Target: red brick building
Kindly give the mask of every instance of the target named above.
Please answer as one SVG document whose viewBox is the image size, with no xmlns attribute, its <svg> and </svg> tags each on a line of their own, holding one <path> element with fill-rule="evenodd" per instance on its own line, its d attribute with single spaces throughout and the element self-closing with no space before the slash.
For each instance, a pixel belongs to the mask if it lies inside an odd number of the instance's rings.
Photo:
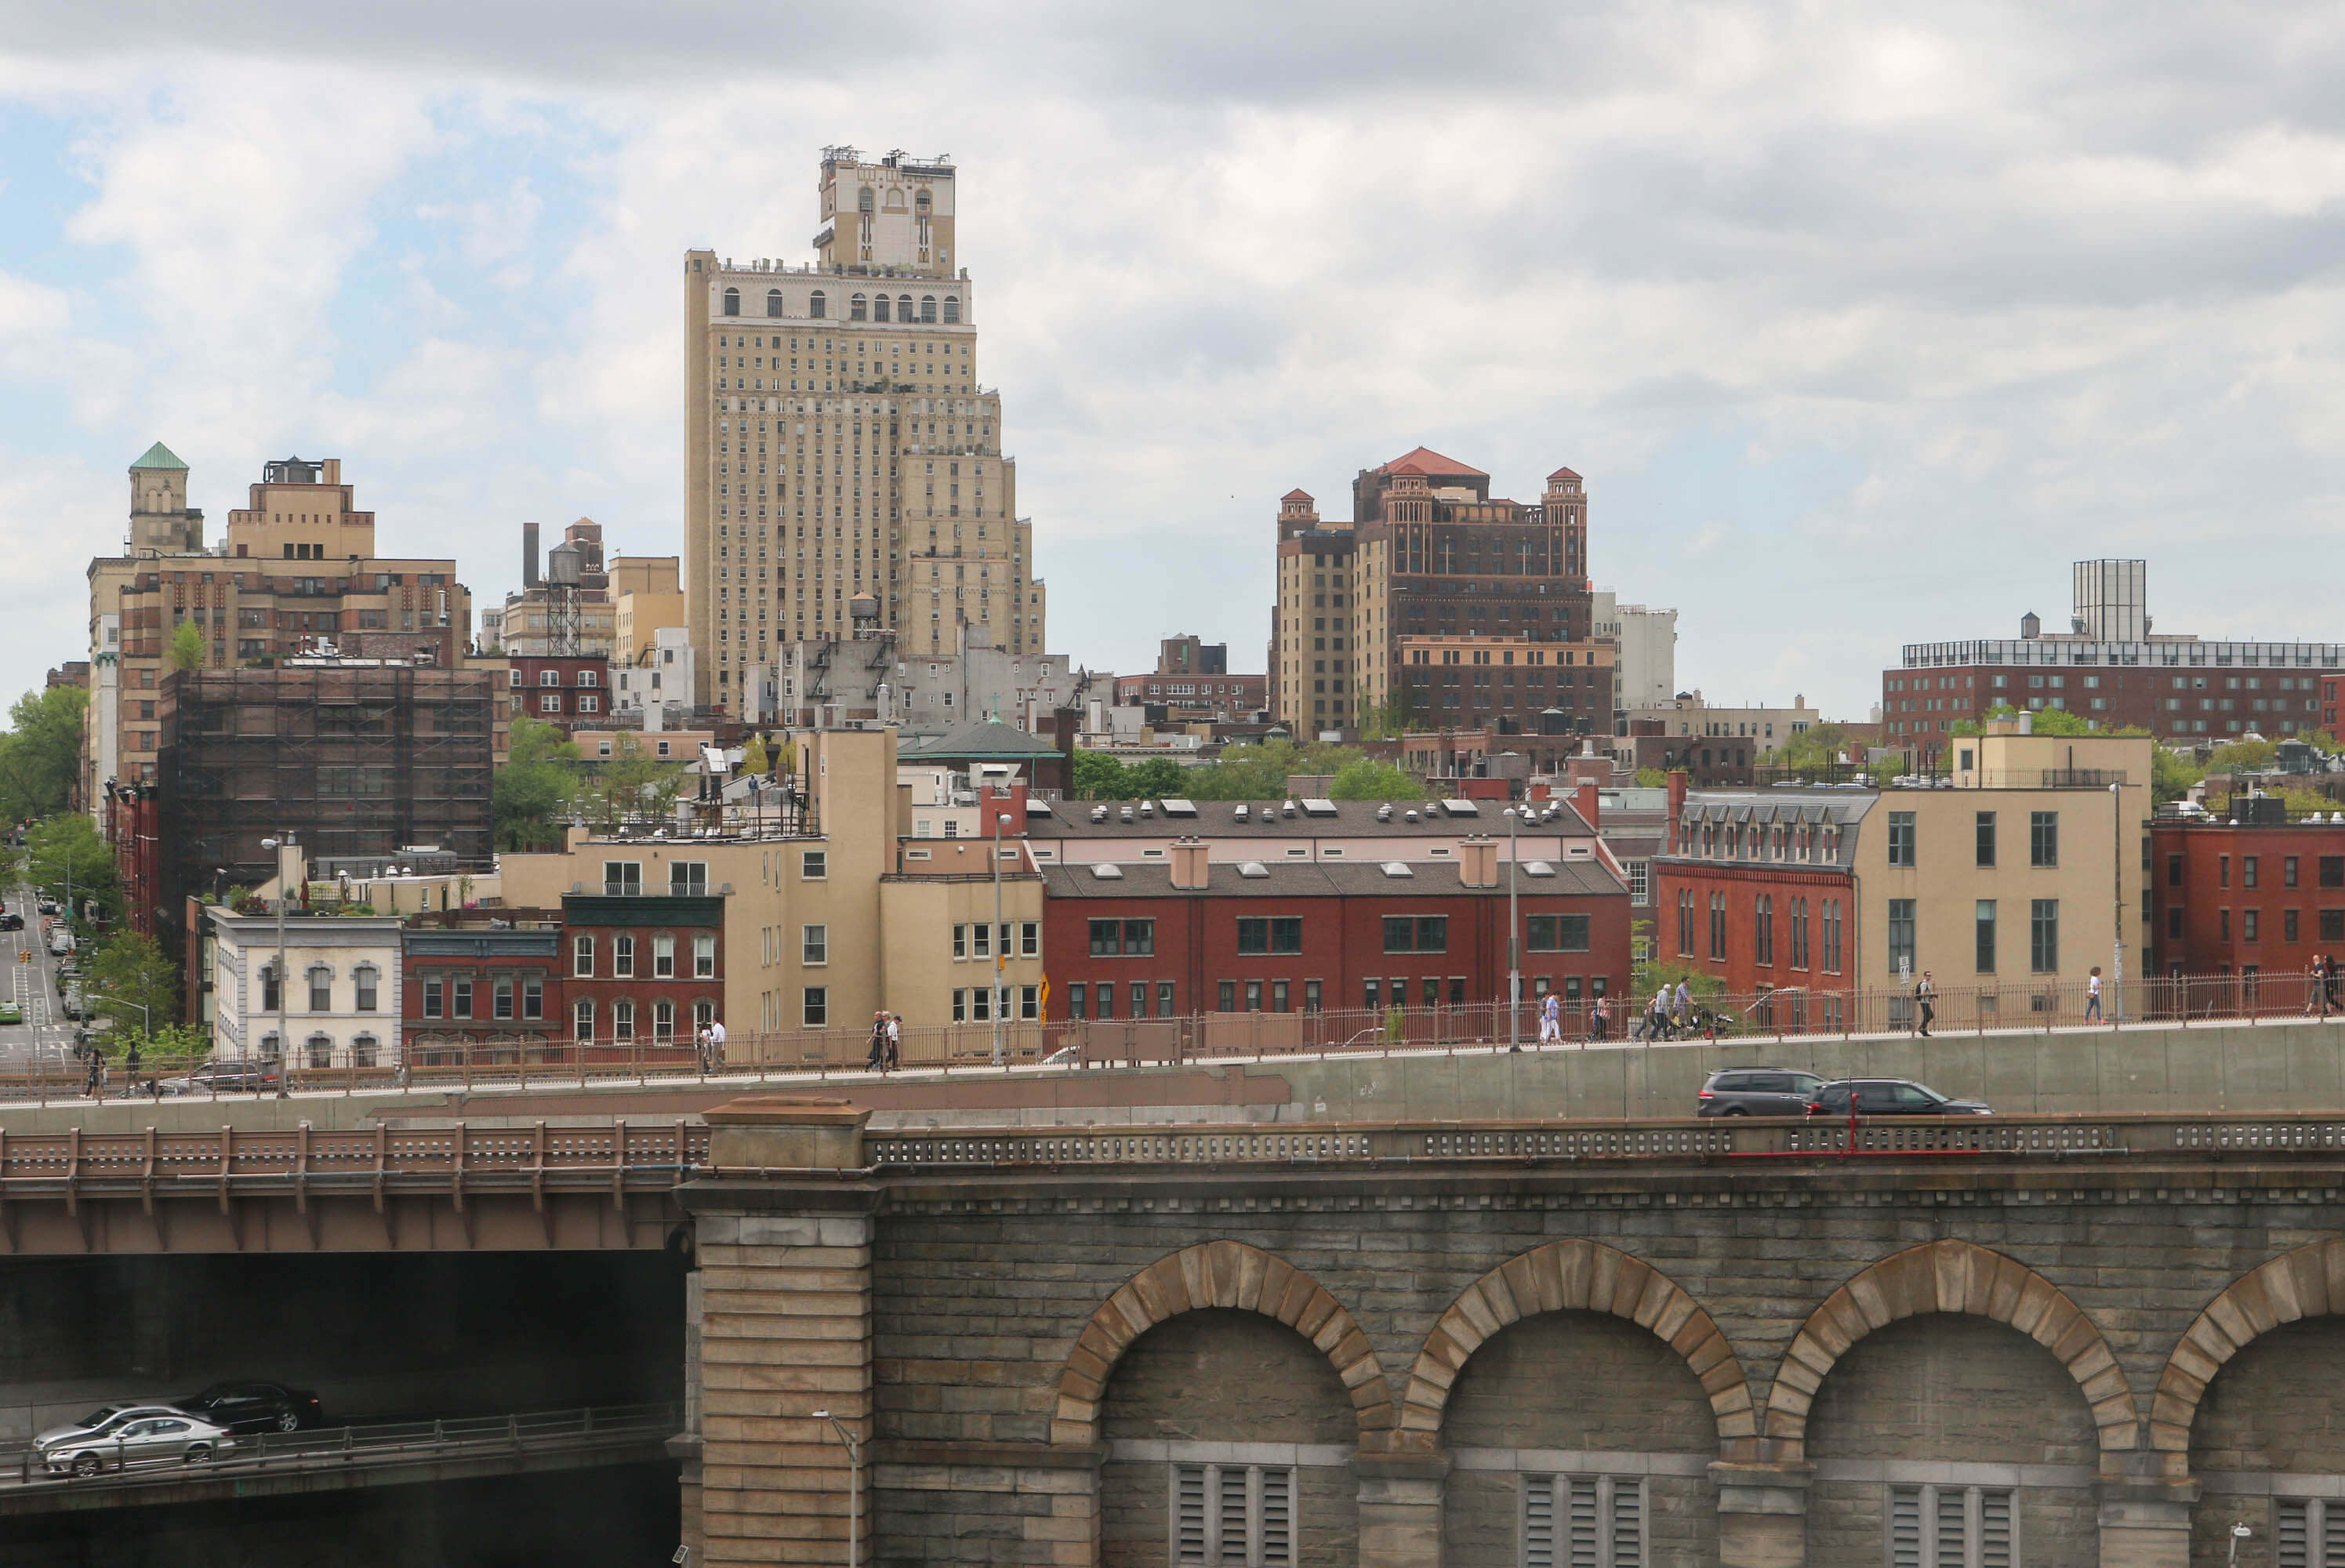
<svg viewBox="0 0 2345 1568">
<path fill-rule="evenodd" d="M 2266 976 L 2302 976 L 2316 953 L 2345 957 L 2345 821 L 2254 824 L 2222 821 L 2158 821 L 2151 829 L 2153 973 L 2167 976 L 2234 976 L 2249 983 Z"/>
<path fill-rule="evenodd" d="M 1045 949 L 1052 956 L 1049 1018 L 1174 1017 L 1194 1013 L 1470 1006 L 1505 999 L 1508 894 L 1497 841 L 1472 843 L 1458 863 L 1208 862 L 1205 844 L 1179 843 L 1168 862 L 1041 866 L 1046 884 Z M 1630 977 L 1629 890 L 1601 859 L 1526 862 L 1518 881 L 1525 931 L 1521 966 L 1527 995 L 1557 992 L 1568 1003 L 1624 992 Z"/>
<path fill-rule="evenodd" d="M 650 893 L 623 887 L 564 895 L 563 943 L 569 1032 L 577 1041 L 615 1045 L 691 1046 L 698 1028 L 722 1017 L 725 966 L 723 895 L 696 891 Z"/>
<path fill-rule="evenodd" d="M 543 1047 L 566 1039 L 559 921 L 551 912 L 511 911 L 494 926 L 482 918 L 458 926 L 412 925 L 402 930 L 402 1035 L 411 1059 L 426 1065 L 462 1049 L 499 1048 L 542 1056 Z"/>
<path fill-rule="evenodd" d="M 599 654 L 589 656 L 513 656 L 509 662 L 508 683 L 515 712 L 568 730 L 607 728 L 614 705 L 608 656 Z"/>
</svg>

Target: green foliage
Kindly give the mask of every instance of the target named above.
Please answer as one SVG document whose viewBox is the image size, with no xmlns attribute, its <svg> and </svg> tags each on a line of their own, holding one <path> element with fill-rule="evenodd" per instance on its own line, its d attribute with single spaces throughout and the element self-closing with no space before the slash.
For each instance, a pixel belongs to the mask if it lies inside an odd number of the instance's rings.
<svg viewBox="0 0 2345 1568">
<path fill-rule="evenodd" d="M 184 621 L 177 628 L 170 642 L 168 655 L 173 670 L 182 672 L 190 672 L 201 669 L 205 663 L 207 652 L 203 630 L 192 621 Z"/>
<path fill-rule="evenodd" d="M 64 895 L 69 887 L 76 907 L 85 907 L 92 896 L 112 908 L 116 885 L 113 854 L 87 816 L 76 812 L 60 812 L 36 824 L 28 836 L 27 867 L 35 885 Z"/>
<path fill-rule="evenodd" d="M 2080 736 L 2102 733 L 2089 721 L 2066 709 L 2032 710 L 2032 733 L 2039 735 Z M 1963 719 L 1954 724 L 1951 733 L 1957 735 L 1976 735 L 1984 733 L 1981 720 Z M 2017 717 L 2020 711 L 2008 704 L 1999 704 L 1989 709 L 1984 717 L 1988 720 Z M 2109 733 L 2142 732 L 2108 732 Z"/>
<path fill-rule="evenodd" d="M 2251 773 L 2266 771 L 2274 764 L 2277 755 L 2277 744 L 2267 740 L 2254 739 L 2231 742 L 2214 748 L 2208 757 L 2207 771 L 2210 773 Z"/>
<path fill-rule="evenodd" d="M 200 1026 L 179 1023 L 158 1023 L 151 1032 L 142 1030 L 135 1022 L 117 1022 L 98 1037 L 98 1043 L 115 1065 L 127 1065 L 127 1051 L 135 1044 L 139 1053 L 139 1081 L 180 1071 L 199 1064 L 209 1056 L 211 1039 Z"/>
<path fill-rule="evenodd" d="M 11 823 L 63 812 L 70 804 L 78 770 L 84 713 L 89 694 L 81 687 L 63 686 L 24 694 L 9 711 L 10 730 L 0 735 L 0 819 Z"/>
<path fill-rule="evenodd" d="M 1357 711 L 1357 730 L 1362 740 L 1393 740 L 1415 727 L 1416 721 L 1406 689 L 1396 689 L 1386 702 L 1378 703 L 1365 696 L 1360 699 Z"/>
<path fill-rule="evenodd" d="M 507 764 L 498 770 L 492 784 L 495 838 L 501 848 L 524 851 L 558 847 L 562 839 L 561 816 L 577 791 L 578 750 L 557 727 L 523 715 L 516 715 L 512 728 Z"/>
<path fill-rule="evenodd" d="M 1072 757 L 1072 784 L 1076 797 L 1095 800 L 1132 799 L 1123 789 L 1129 770 L 1121 760 L 1104 753 L 1077 749 Z"/>
<path fill-rule="evenodd" d="M 594 767 L 586 788 L 598 824 L 608 829 L 633 816 L 665 814 L 680 793 L 685 778 L 685 764 L 650 756 L 632 732 L 620 732 L 614 743 L 613 758 Z"/>
<path fill-rule="evenodd" d="M 178 975 L 153 938 L 126 928 L 107 938 L 91 959 L 85 991 L 94 1012 L 114 1019 L 116 1031 L 166 1027 L 178 1011 Z"/>
<path fill-rule="evenodd" d="M 1330 789 L 1330 797 L 1338 800 L 1400 801 L 1420 799 L 1423 788 L 1394 764 L 1363 755 L 1349 759 L 1335 771 Z"/>
<path fill-rule="evenodd" d="M 765 744 L 764 735 L 753 731 L 745 745 L 742 767 L 745 773 L 752 774 L 765 774 L 772 764 Z"/>
<path fill-rule="evenodd" d="M 1633 1014 L 1641 1011 L 1654 992 L 1666 983 L 1673 991 L 1683 981 L 1694 1000 L 1711 1001 L 1725 996 L 1724 982 L 1683 958 L 1661 958 L 1656 955 L 1636 966 L 1632 997 L 1628 1000 Z"/>
<path fill-rule="evenodd" d="M 2188 755 L 2159 744 L 2153 748 L 2151 785 L 2153 804 L 2161 804 L 2185 799 L 2190 787 L 2204 778 L 2206 771 Z"/>
<path fill-rule="evenodd" d="M 1639 787 L 1651 788 L 1666 788 L 1668 781 L 1667 774 L 1661 768 L 1643 767 L 1637 770 L 1635 782 Z"/>
</svg>

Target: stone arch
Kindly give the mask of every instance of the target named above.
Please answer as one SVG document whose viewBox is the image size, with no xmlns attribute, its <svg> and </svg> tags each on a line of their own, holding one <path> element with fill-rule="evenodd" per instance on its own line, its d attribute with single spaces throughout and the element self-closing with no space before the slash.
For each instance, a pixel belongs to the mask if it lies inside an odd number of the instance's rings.
<svg viewBox="0 0 2345 1568">
<path fill-rule="evenodd" d="M 1462 1293 L 1432 1328 L 1410 1373 L 1400 1411 L 1398 1446 L 1428 1449 L 1436 1445 L 1447 1405 L 1457 1379 L 1476 1350 L 1505 1328 L 1525 1318 L 1551 1311 L 1587 1310 L 1625 1318 L 1658 1336 L 1686 1361 L 1705 1391 L 1718 1422 L 1722 1452 L 1757 1434 L 1751 1398 L 1740 1360 L 1704 1309 L 1665 1274 L 1635 1258 L 1597 1241 L 1572 1239 L 1543 1245 L 1497 1266 Z"/>
<path fill-rule="evenodd" d="M 1096 1441 L 1100 1404 L 1115 1365 L 1126 1349 L 1151 1328 L 1179 1314 L 1206 1307 L 1252 1310 L 1288 1325 L 1320 1351 L 1342 1381 L 1356 1413 L 1364 1447 L 1371 1431 L 1382 1431 L 1394 1424 L 1389 1388 L 1368 1340 L 1335 1298 L 1307 1275 L 1274 1256 L 1245 1243 L 1226 1239 L 1190 1246 L 1142 1270 L 1112 1294 L 1085 1325 L 1061 1375 L 1050 1440 L 1055 1444 L 1090 1445 Z"/>
<path fill-rule="evenodd" d="M 2330 1238 L 2279 1255 L 2235 1280 L 2209 1303 L 2180 1338 L 2162 1371 L 2154 1398 L 2149 1424 L 2150 1448 L 2162 1455 L 2180 1456 L 2166 1462 L 2178 1472 L 2187 1465 L 2192 1431 L 2203 1396 L 2218 1372 L 2237 1353 L 2276 1327 L 2307 1318 L 2345 1311 L 2345 1238 Z"/>
<path fill-rule="evenodd" d="M 2014 1259 L 1964 1240 L 1944 1239 L 1914 1247 L 1875 1262 L 1833 1292 L 1808 1319 L 1787 1350 L 1769 1395 L 1763 1431 L 1782 1461 L 1803 1459 L 1808 1415 L 1822 1381 L 1854 1344 L 1871 1332 L 1905 1318 L 1937 1312 L 1970 1314 L 2001 1322 L 2038 1341 L 2060 1360 L 2085 1396 L 2095 1423 L 2105 1472 L 2112 1467 L 2110 1456 L 2137 1448 L 2137 1419 L 2130 1387 L 2096 1326 L 2060 1288 Z"/>
</svg>

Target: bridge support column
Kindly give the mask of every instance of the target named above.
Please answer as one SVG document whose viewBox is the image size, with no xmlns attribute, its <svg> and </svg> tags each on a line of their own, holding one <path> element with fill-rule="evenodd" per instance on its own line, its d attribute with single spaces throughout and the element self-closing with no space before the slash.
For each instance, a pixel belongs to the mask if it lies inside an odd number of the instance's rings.
<svg viewBox="0 0 2345 1568">
<path fill-rule="evenodd" d="M 1721 1461 L 1709 1466 L 1718 1493 L 1720 1556 L 1722 1568 L 1802 1568 L 1805 1559 L 1805 1515 L 1812 1467 L 1805 1463 L 1741 1462 Z"/>
<path fill-rule="evenodd" d="M 838 1101 L 796 1101 L 746 1099 L 710 1109 L 712 1173 L 681 1189 L 695 1223 L 698 1283 L 699 1553 L 695 1568 L 776 1563 L 844 1565 L 853 1529 L 860 1563 L 872 1561 L 872 1243 L 874 1191 L 861 1180 L 863 1125 L 869 1115 Z M 852 1461 L 841 1428 L 857 1444 Z"/>
<path fill-rule="evenodd" d="M 1443 1520 L 1446 1480 L 1451 1462 L 1445 1452 L 1358 1453 L 1351 1462 L 1357 1483 L 1358 1568 L 1440 1568 L 1443 1559 Z"/>
<path fill-rule="evenodd" d="M 2102 1481 L 2096 1488 L 2098 1503 L 2099 1563 L 2102 1568 L 2188 1568 L 2193 1512 L 2201 1488 L 2197 1482 L 2165 1480 Z"/>
</svg>

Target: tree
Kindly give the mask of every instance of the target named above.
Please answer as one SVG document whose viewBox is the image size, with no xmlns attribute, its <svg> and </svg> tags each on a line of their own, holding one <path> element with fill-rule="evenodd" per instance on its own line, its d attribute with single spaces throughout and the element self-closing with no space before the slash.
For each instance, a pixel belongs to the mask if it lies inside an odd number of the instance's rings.
<svg viewBox="0 0 2345 1568">
<path fill-rule="evenodd" d="M 1110 800 L 1132 798 L 1126 789 L 1127 771 L 1122 761 L 1104 753 L 1078 749 L 1072 758 L 1072 782 L 1075 793 L 1080 799 Z"/>
<path fill-rule="evenodd" d="M 2091 722 L 2067 710 L 2047 708 L 2031 711 L 2032 733 L 2041 735 L 2080 736 L 2103 733 Z M 1951 733 L 1957 735 L 1976 735 L 1983 733 L 1982 720 L 1964 719 L 1954 723 Z M 1985 720 L 2019 717 L 2019 711 L 2007 704 L 1999 704 L 1988 709 Z"/>
<path fill-rule="evenodd" d="M 63 812 L 73 803 L 75 783 L 78 774 L 84 714 L 89 693 L 77 686 L 61 686 L 23 695 L 9 712 L 10 729 L 0 736 L 0 819 L 12 823 Z"/>
<path fill-rule="evenodd" d="M 181 622 L 173 634 L 168 652 L 171 666 L 176 672 L 193 672 L 202 668 L 206 659 L 206 646 L 202 629 L 190 620 Z"/>
<path fill-rule="evenodd" d="M 761 775 L 768 772 L 770 763 L 763 734 L 753 731 L 745 744 L 742 766 L 746 774 Z"/>
<path fill-rule="evenodd" d="M 1423 788 L 1406 774 L 1390 763 L 1361 755 L 1347 760 L 1335 771 L 1330 788 L 1330 797 L 1338 800 L 1365 800 L 1386 801 L 1421 799 Z"/>
<path fill-rule="evenodd" d="M 177 1014 L 178 976 L 173 966 L 152 937 L 125 928 L 105 940 L 91 961 L 86 992 L 94 1011 L 115 1020 L 116 1030 L 135 1030 L 143 1034 L 167 1026 Z"/>
<path fill-rule="evenodd" d="M 2207 772 L 2231 774 L 2269 771 L 2276 760 L 2277 744 L 2266 740 L 2255 739 L 2231 742 L 2213 749 L 2208 758 Z"/>
<path fill-rule="evenodd" d="M 110 906 L 115 894 L 115 866 L 112 850 L 99 836 L 89 817 L 76 812 L 60 812 L 36 824 L 28 836 L 28 868 L 34 884 L 63 895 L 69 891 L 77 908 L 93 897 Z"/>
<path fill-rule="evenodd" d="M 632 732 L 622 732 L 617 737 L 612 759 L 594 769 L 591 793 L 599 809 L 600 821 L 606 827 L 613 827 L 624 819 L 643 814 L 664 814 L 680 793 L 684 780 L 684 764 L 662 761 L 648 755 Z"/>
<path fill-rule="evenodd" d="M 1189 770 L 1169 757 L 1152 757 L 1126 764 L 1124 784 L 1128 793 L 1125 798 L 1139 799 L 1185 795 Z"/>
<path fill-rule="evenodd" d="M 1643 767 L 1637 770 L 1636 782 L 1639 787 L 1652 788 L 1667 788 L 1668 774 L 1661 769 L 1651 767 Z"/>
<path fill-rule="evenodd" d="M 2151 784 L 2153 804 L 2162 804 L 2185 799 L 2190 787 L 2204 778 L 2206 771 L 2188 756 L 2163 745 L 2153 747 Z"/>
<path fill-rule="evenodd" d="M 559 818 L 576 793 L 577 748 L 557 727 L 524 715 L 515 715 L 506 764 L 496 772 L 492 784 L 492 809 L 496 840 L 502 848 L 523 851 L 558 846 L 563 836 Z"/>
</svg>

